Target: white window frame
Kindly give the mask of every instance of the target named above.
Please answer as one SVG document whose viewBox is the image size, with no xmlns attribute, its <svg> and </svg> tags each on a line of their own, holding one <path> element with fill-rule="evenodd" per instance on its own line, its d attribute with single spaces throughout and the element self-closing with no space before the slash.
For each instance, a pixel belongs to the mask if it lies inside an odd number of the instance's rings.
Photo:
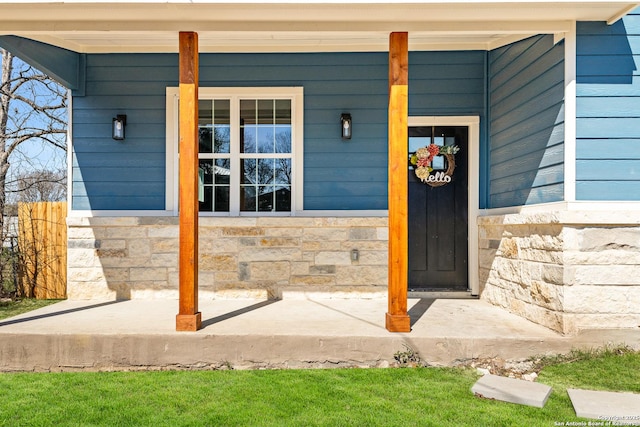
<svg viewBox="0 0 640 427">
<path fill-rule="evenodd" d="M 236 173 L 232 173 L 230 185 L 230 212 L 201 212 L 199 216 L 294 216 L 303 209 L 303 134 L 304 107 L 302 87 L 225 87 L 221 88 L 209 87 L 199 87 L 199 100 L 218 99 L 229 99 L 231 103 L 231 171 L 238 171 L 241 157 L 239 151 L 240 129 L 239 106 L 240 99 L 291 99 L 291 126 L 292 138 L 291 157 L 292 161 L 291 212 L 243 212 L 239 211 L 240 203 L 240 176 Z M 166 209 L 178 215 L 178 148 L 179 144 L 178 123 L 179 87 L 167 87 L 166 92 Z"/>
</svg>

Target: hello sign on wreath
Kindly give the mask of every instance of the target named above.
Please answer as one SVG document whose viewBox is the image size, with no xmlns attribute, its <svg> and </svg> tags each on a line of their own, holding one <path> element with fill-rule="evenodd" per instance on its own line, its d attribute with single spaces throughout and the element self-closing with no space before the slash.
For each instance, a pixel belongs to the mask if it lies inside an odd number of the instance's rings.
<svg viewBox="0 0 640 427">
<path fill-rule="evenodd" d="M 445 185 L 451 182 L 455 166 L 455 154 L 459 151 L 459 147 L 454 145 L 440 146 L 433 143 L 425 147 L 420 148 L 409 157 L 410 164 L 414 167 L 414 172 L 417 178 L 423 182 L 433 187 Z M 433 159 L 437 156 L 442 156 L 446 159 L 447 165 L 446 170 L 439 170 L 434 172 L 432 165 Z"/>
</svg>

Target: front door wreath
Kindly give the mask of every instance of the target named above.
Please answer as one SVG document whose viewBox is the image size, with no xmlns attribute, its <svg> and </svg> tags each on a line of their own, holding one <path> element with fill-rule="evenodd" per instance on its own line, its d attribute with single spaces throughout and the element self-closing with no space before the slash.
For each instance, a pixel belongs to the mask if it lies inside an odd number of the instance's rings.
<svg viewBox="0 0 640 427">
<path fill-rule="evenodd" d="M 420 148 L 414 153 L 412 153 L 409 159 L 410 163 L 414 168 L 415 176 L 423 182 L 433 187 L 438 187 L 451 182 L 453 173 L 455 169 L 455 154 L 459 151 L 459 147 L 455 145 L 441 146 L 432 143 L 425 147 Z M 447 169 L 434 171 L 432 163 L 435 156 L 442 156 L 446 159 Z"/>
</svg>

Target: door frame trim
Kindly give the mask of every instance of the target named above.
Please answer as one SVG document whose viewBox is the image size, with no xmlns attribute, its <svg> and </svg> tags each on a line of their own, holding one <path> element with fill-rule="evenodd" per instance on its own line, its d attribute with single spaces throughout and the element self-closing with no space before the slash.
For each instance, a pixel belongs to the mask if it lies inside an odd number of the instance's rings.
<svg viewBox="0 0 640 427">
<path fill-rule="evenodd" d="M 480 120 L 479 116 L 409 116 L 408 121 L 408 127 L 421 126 L 461 126 L 468 127 L 469 131 L 468 138 L 468 261 L 468 285 L 472 295 L 476 296 L 479 295 L 479 268 L 478 227 L 477 223 L 479 214 L 479 158 Z"/>
</svg>

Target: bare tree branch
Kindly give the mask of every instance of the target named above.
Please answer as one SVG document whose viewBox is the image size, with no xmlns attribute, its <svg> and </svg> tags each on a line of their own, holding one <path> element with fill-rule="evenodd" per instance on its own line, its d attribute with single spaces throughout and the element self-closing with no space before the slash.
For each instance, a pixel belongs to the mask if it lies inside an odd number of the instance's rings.
<svg viewBox="0 0 640 427">
<path fill-rule="evenodd" d="M 7 215 L 14 211 L 17 202 L 58 201 L 66 199 L 66 168 L 60 164 L 52 170 L 43 169 L 33 156 L 34 148 L 42 153 L 46 152 L 50 158 L 55 158 L 57 152 L 64 154 L 66 150 L 67 116 L 67 90 L 41 72 L 16 58 L 8 51 L 0 49 L 1 58 L 0 91 L 0 242 L 4 244 L 8 229 L 5 219 Z M 0 292 L 5 282 L 4 245 L 1 245 L 0 262 Z M 65 160 L 67 156 L 56 157 Z"/>
</svg>

